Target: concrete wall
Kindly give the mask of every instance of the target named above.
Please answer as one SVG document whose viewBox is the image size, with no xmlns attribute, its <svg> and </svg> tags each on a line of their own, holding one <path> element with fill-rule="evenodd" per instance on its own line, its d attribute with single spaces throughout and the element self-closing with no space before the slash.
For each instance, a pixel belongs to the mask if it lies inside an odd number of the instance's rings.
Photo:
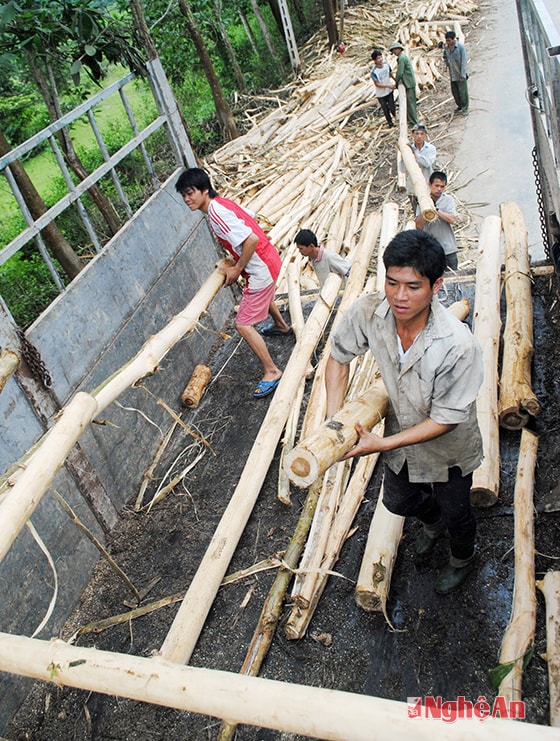
<svg viewBox="0 0 560 741">
<path fill-rule="evenodd" d="M 174 190 L 176 172 L 75 280 L 26 333 L 38 350 L 53 380 L 53 392 L 62 405 L 79 390 L 92 391 L 139 351 L 146 340 L 165 326 L 187 304 L 213 269 L 218 255 L 203 216 L 190 212 Z M 165 356 L 158 373 L 145 380 L 145 388 L 129 389 L 103 412 L 104 425 L 94 424 L 80 437 L 80 444 L 116 512 L 135 497 L 141 478 L 161 439 L 160 432 L 142 414 L 165 431 L 171 423 L 169 415 L 156 401 L 159 397 L 178 412 L 180 394 L 196 364 L 204 361 L 216 337 L 210 332 L 192 332 Z M 53 592 L 53 575 L 45 557 L 27 529 L 23 530 L 0 566 L 0 631 L 31 635 L 45 613 Z M 39 637 L 56 636 L 80 595 L 99 553 L 62 511 L 51 492 L 47 492 L 33 515 L 33 523 L 56 564 L 59 591 L 55 611 Z M 0 472 L 20 457 L 45 431 L 17 381 L 12 378 L 0 395 Z M 72 476 L 63 468 L 52 485 L 65 498 L 88 527 L 103 541 L 103 531 L 94 512 L 84 499 Z M 0 676 L 0 734 L 30 685 L 26 679 Z M 230 290 L 221 290 L 201 324 L 215 331 L 221 328 L 234 305 Z M 13 328 L 0 321 L 0 347 L 13 346 Z"/>
</svg>

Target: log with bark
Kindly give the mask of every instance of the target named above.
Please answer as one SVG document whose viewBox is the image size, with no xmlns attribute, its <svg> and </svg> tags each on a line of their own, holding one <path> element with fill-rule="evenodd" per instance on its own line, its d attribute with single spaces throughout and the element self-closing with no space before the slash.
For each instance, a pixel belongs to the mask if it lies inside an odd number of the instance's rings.
<svg viewBox="0 0 560 741">
<path fill-rule="evenodd" d="M 211 369 L 207 366 L 203 364 L 199 364 L 195 366 L 188 383 L 181 395 L 181 400 L 184 405 L 190 408 L 195 408 L 197 407 L 211 377 Z"/>
<path fill-rule="evenodd" d="M 0 354 L 0 394 L 9 380 L 13 376 L 20 364 L 20 358 L 14 351 L 7 349 L 3 349 Z"/>
<path fill-rule="evenodd" d="M 503 340 L 502 368 L 500 382 L 499 416 L 500 424 L 507 429 L 518 429 L 524 426 L 529 419 L 529 415 L 535 416 L 541 412 L 541 406 L 531 387 L 531 362 L 533 354 L 533 312 L 531 286 L 532 282 L 529 260 L 528 243 L 528 235 L 521 211 L 515 203 L 507 202 L 500 205 L 505 242 L 505 265 L 506 321 Z"/>
<path fill-rule="evenodd" d="M 498 693 L 505 698 L 507 702 L 522 700 L 522 677 L 525 658 L 533 646 L 536 620 L 535 570 L 534 560 L 535 556 L 533 515 L 534 509 L 533 498 L 538 442 L 538 437 L 525 428 L 521 435 L 521 439 L 514 497 L 514 539 L 515 571 L 512 612 L 502 643 L 500 654 L 500 667 L 509 670 L 500 683 Z"/>
</svg>

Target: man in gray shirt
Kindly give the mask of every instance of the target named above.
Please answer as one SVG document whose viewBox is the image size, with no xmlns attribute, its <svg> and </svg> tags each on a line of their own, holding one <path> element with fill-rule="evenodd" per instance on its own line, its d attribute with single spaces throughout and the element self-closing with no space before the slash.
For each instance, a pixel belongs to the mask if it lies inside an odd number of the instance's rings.
<svg viewBox="0 0 560 741">
<path fill-rule="evenodd" d="M 389 398 L 384 438 L 367 431 L 359 424 L 355 425 L 360 439 L 345 458 L 382 451 L 384 455 L 384 504 L 389 511 L 402 516 L 415 516 L 424 524 L 416 542 L 416 555 L 423 557 L 431 551 L 437 537 L 448 529 L 451 555 L 449 562 L 439 573 L 434 587 L 439 594 L 447 594 L 462 584 L 474 566 L 476 522 L 470 503 L 472 474 L 482 461 L 482 442 L 477 420 L 476 400 L 483 378 L 482 352 L 469 329 L 438 302 L 437 295 L 443 283 L 445 256 L 439 243 L 430 235 L 418 230 L 407 230 L 395 235 L 382 255 L 386 269 L 385 295 L 371 294 L 358 299 L 348 310 L 331 335 L 331 354 L 326 368 L 327 416 L 334 414 L 344 401 L 349 374 L 348 363 L 369 349 L 377 361 Z"/>
<path fill-rule="evenodd" d="M 457 217 L 455 200 L 452 196 L 444 192 L 447 182 L 447 175 L 440 171 L 435 171 L 430 175 L 429 182 L 430 194 L 436 209 L 436 219 L 430 222 L 425 220 L 419 206 L 417 206 L 415 222 L 417 229 L 421 229 L 434 236 L 444 249 L 446 260 L 446 267 L 456 270 L 458 266 L 457 245 L 453 227 Z"/>
<path fill-rule="evenodd" d="M 299 231 L 294 240 L 301 255 L 308 258 L 319 280 L 320 285 L 322 286 L 331 272 L 335 273 L 344 278 L 348 277 L 351 267 L 351 263 L 346 259 L 336 253 L 326 249 L 318 244 L 317 238 L 314 232 L 308 229 L 303 229 Z"/>
<path fill-rule="evenodd" d="M 445 35 L 445 41 L 446 45 L 443 57 L 445 65 L 449 68 L 452 94 L 456 104 L 456 112 L 460 112 L 464 115 L 468 114 L 469 106 L 468 80 L 467 63 L 467 53 L 464 45 L 457 41 L 455 31 L 447 31 Z"/>
</svg>

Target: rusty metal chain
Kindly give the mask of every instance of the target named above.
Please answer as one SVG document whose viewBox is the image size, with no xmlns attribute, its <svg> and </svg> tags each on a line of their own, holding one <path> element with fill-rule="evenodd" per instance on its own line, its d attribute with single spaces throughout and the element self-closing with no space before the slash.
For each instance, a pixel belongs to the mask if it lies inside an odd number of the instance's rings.
<svg viewBox="0 0 560 741">
<path fill-rule="evenodd" d="M 542 183 L 539 166 L 537 147 L 535 146 L 532 151 L 533 166 L 534 170 L 536 192 L 539 215 L 540 218 L 541 234 L 543 240 L 543 244 L 546 256 L 549 261 L 551 260 L 550 244 L 548 232 L 546 215 L 543 196 Z"/>
<path fill-rule="evenodd" d="M 47 389 L 51 388 L 52 384 L 52 379 L 42 359 L 38 350 L 27 338 L 23 330 L 19 326 L 16 329 L 21 345 L 21 354 L 33 377 Z"/>
</svg>

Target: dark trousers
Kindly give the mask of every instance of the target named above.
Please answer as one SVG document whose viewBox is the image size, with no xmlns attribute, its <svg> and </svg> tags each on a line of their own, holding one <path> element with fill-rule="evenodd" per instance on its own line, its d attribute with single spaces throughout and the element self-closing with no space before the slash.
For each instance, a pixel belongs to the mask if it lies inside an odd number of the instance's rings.
<svg viewBox="0 0 560 741">
<path fill-rule="evenodd" d="M 466 80 L 464 81 L 459 81 L 455 82 L 451 81 L 451 89 L 453 97 L 458 108 L 460 108 L 462 112 L 468 112 L 469 108 L 469 101 L 468 84 Z"/>
<path fill-rule="evenodd" d="M 395 103 L 394 98 L 392 90 L 388 95 L 380 97 L 378 99 L 388 124 L 393 125 L 392 117 L 396 117 Z"/>
<path fill-rule="evenodd" d="M 433 484 L 413 483 L 409 481 L 406 461 L 399 474 L 395 474 L 388 466 L 384 466 L 384 486 L 383 503 L 390 512 L 403 516 L 414 516 L 427 525 L 432 525 L 441 520 L 448 529 L 450 540 L 450 548 L 452 556 L 460 560 L 468 559 L 473 555 L 476 532 L 476 520 L 470 502 L 470 491 L 472 483 L 472 474 L 463 476 L 459 467 L 449 468 L 449 480 L 445 482 L 434 482 Z"/>
</svg>

